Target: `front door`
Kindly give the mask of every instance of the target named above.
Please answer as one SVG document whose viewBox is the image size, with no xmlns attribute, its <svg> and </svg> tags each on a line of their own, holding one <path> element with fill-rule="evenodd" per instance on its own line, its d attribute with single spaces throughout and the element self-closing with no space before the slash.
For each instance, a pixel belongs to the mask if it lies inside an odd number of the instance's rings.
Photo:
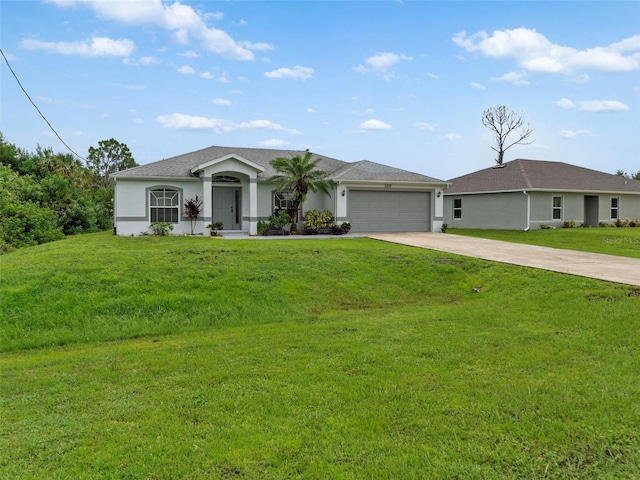
<svg viewBox="0 0 640 480">
<path fill-rule="evenodd" d="M 585 225 L 593 227 L 597 227 L 599 224 L 599 196 L 584 195 L 584 211 Z"/>
<path fill-rule="evenodd" d="M 222 221 L 224 230 L 241 230 L 241 212 L 240 197 L 241 189 L 237 187 L 213 187 L 213 222 Z"/>
</svg>

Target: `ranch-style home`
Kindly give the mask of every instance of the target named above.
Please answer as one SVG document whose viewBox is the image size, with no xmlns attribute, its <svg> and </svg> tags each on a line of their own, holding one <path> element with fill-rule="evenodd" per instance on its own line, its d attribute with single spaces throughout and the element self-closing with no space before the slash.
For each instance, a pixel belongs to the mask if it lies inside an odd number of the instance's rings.
<svg viewBox="0 0 640 480">
<path fill-rule="evenodd" d="M 450 184 L 444 191 L 444 218 L 447 226 L 454 228 L 509 229 L 536 229 L 545 224 L 551 227 L 562 227 L 565 221 L 573 220 L 578 224 L 597 226 L 602 222 L 610 223 L 628 218 L 632 220 L 640 216 L 640 181 L 560 162 L 518 159 L 449 180 Z"/>
<path fill-rule="evenodd" d="M 110 176 L 115 180 L 114 223 L 115 234 L 129 236 L 149 232 L 151 224 L 157 222 L 172 222 L 174 234 L 191 233 L 190 219 L 184 215 L 184 202 L 197 196 L 203 200 L 203 212 L 197 221 L 195 233 L 206 233 L 206 226 L 212 222 L 222 221 L 225 232 L 241 232 L 256 235 L 258 221 L 267 221 L 271 215 L 288 206 L 291 199 L 289 192 L 276 192 L 276 185 L 267 181 L 275 172 L 270 163 L 274 158 L 304 156 L 305 151 L 211 146 L 207 148 L 115 173 Z M 302 209 L 330 210 L 338 223 L 349 221 L 353 232 L 390 232 L 439 231 L 443 221 L 443 190 L 447 182 L 419 174 L 365 160 L 349 163 L 313 153 L 312 160 L 320 159 L 317 168 L 329 172 L 328 180 L 332 183 L 331 195 L 310 192 Z"/>
</svg>

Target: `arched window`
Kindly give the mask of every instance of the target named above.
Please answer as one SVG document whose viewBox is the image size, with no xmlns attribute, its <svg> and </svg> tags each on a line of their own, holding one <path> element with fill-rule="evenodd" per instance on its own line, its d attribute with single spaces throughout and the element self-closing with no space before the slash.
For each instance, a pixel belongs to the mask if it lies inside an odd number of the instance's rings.
<svg viewBox="0 0 640 480">
<path fill-rule="evenodd" d="M 178 223 L 179 219 L 179 192 L 175 190 L 163 188 L 150 190 L 150 197 L 149 201 L 150 209 L 150 219 L 152 223 L 159 222 Z"/>
<path fill-rule="evenodd" d="M 214 175 L 212 178 L 212 183 L 228 183 L 239 184 L 241 183 L 239 178 L 234 177 L 226 175 Z"/>
</svg>

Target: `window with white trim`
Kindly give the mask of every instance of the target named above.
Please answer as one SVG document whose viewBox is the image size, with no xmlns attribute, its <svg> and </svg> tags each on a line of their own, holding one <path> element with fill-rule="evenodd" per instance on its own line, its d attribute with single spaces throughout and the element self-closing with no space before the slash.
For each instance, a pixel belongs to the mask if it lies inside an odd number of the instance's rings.
<svg viewBox="0 0 640 480">
<path fill-rule="evenodd" d="M 150 191 L 149 205 L 150 207 L 150 221 L 153 223 L 159 222 L 174 223 L 179 223 L 179 192 L 175 190 L 161 188 L 163 189 L 155 189 Z"/>
<path fill-rule="evenodd" d="M 462 198 L 454 198 L 453 201 L 453 219 L 462 219 Z"/>
<path fill-rule="evenodd" d="M 288 191 L 283 191 L 279 192 L 274 192 L 274 211 L 276 214 L 281 210 L 287 211 L 293 204 L 293 196 L 292 192 Z"/>
<path fill-rule="evenodd" d="M 610 207 L 611 213 L 611 219 L 618 219 L 619 217 L 619 212 L 620 198 L 618 197 L 612 197 L 610 203 L 611 209 Z"/>
<path fill-rule="evenodd" d="M 562 220 L 563 204 L 563 197 L 561 196 L 554 196 L 552 202 L 552 218 L 555 220 Z"/>
</svg>

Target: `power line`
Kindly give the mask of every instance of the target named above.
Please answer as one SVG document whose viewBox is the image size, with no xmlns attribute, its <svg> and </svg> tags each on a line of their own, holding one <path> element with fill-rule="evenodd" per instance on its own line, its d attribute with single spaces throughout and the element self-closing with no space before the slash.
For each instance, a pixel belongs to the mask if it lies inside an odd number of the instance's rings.
<svg viewBox="0 0 640 480">
<path fill-rule="evenodd" d="M 22 85 L 16 74 L 12 68 L 9 62 L 2 49 L 0 49 L 1 54 L 19 86 L 34 107 L 56 136 L 69 151 L 74 155 L 85 162 L 88 162 L 85 158 L 77 154 L 60 136 L 43 114 L 38 107 L 31 98 L 25 89 Z"/>
</svg>

